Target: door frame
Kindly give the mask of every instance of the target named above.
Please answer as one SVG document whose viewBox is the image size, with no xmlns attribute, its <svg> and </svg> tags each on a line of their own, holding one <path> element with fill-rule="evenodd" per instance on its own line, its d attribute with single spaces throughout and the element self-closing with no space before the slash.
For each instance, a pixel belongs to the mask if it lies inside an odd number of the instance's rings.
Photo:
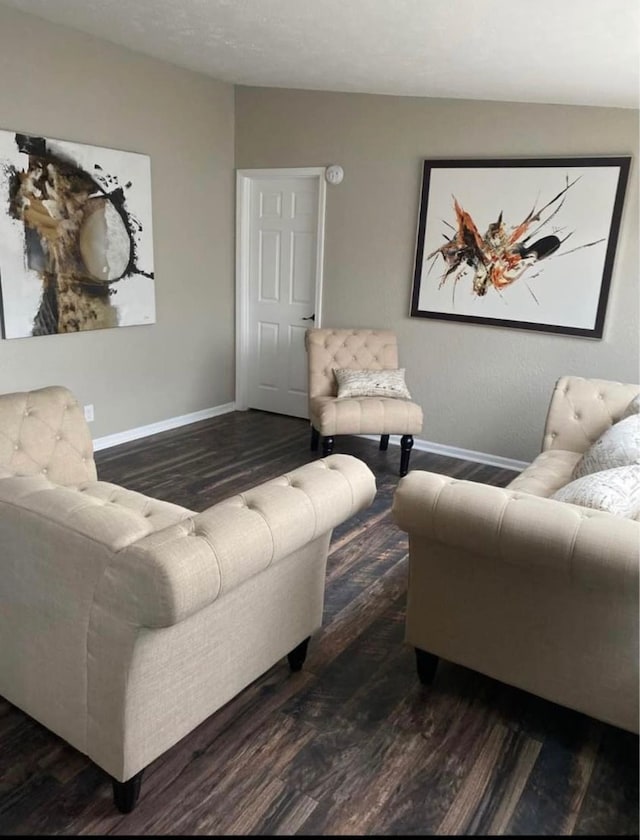
<svg viewBox="0 0 640 840">
<path fill-rule="evenodd" d="M 236 171 L 236 321 L 235 406 L 236 410 L 248 410 L 248 384 L 249 380 L 247 366 L 249 355 L 249 276 L 250 194 L 252 181 L 268 178 L 314 178 L 318 180 L 316 282 L 315 303 L 315 326 L 321 326 L 326 192 L 325 167 L 307 167 L 303 168 L 241 169 Z"/>
</svg>

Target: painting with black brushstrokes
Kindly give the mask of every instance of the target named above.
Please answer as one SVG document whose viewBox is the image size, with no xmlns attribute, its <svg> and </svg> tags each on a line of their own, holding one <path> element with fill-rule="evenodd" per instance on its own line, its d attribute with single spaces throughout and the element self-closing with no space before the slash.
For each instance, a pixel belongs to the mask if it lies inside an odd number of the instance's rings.
<svg viewBox="0 0 640 840">
<path fill-rule="evenodd" d="M 0 130 L 0 287 L 2 294 L 3 335 L 6 339 L 155 323 L 155 300 L 150 163 L 148 155 Z"/>
<path fill-rule="evenodd" d="M 412 316 L 598 338 L 602 337 L 628 173 L 630 157 L 590 157 L 482 160 L 424 160 L 411 311 Z"/>
</svg>

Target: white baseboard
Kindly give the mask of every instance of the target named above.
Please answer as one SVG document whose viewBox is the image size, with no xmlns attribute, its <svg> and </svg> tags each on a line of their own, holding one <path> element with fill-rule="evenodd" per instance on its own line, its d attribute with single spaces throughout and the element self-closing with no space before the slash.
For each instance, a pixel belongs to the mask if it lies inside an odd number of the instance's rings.
<svg viewBox="0 0 640 840">
<path fill-rule="evenodd" d="M 97 451 L 166 431 L 206 419 L 233 412 L 236 408 L 235 401 L 225 404 L 172 418 L 98 438 L 93 441 L 93 450 Z M 529 463 L 486 453 L 441 444 L 415 437 L 413 449 L 418 450 L 517 471 L 522 471 Z M 400 445 L 400 436 L 391 435 L 390 443 Z M 372 440 L 379 440 L 379 435 L 361 435 L 361 437 Z"/>
<path fill-rule="evenodd" d="M 97 451 L 135 440 L 202 420 L 233 412 L 235 408 L 235 403 L 231 402 L 226 404 L 220 405 L 188 414 L 175 417 L 154 423 L 98 438 L 93 441 L 93 450 Z"/>
<path fill-rule="evenodd" d="M 414 444 L 413 449 L 489 465 L 505 469 L 520 471 L 528 467 L 530 463 L 487 453 L 450 446 L 414 437 Z M 390 443 L 400 444 L 400 436 L 391 436 Z M 379 440 L 380 435 L 362 435 L 362 437 L 373 440 Z"/>
</svg>

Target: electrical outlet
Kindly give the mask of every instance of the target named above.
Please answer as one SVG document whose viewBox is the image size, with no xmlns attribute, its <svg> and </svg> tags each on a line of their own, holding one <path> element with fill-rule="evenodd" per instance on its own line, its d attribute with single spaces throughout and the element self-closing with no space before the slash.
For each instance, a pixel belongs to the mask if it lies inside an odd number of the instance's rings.
<svg viewBox="0 0 640 840">
<path fill-rule="evenodd" d="M 84 406 L 84 417 L 87 422 L 94 422 L 94 408 L 93 404 L 89 404 Z"/>
</svg>

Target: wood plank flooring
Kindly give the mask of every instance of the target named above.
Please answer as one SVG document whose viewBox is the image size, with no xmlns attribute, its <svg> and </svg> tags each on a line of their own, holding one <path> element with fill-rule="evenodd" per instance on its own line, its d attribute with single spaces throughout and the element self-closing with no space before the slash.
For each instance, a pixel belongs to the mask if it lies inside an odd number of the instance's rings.
<svg viewBox="0 0 640 840">
<path fill-rule="evenodd" d="M 285 659 L 158 759 L 145 771 L 140 802 L 133 813 L 123 817 L 112 806 L 110 782 L 98 767 L 18 709 L 0 699 L 0 835 L 99 835 L 452 835 L 638 835 L 638 737 L 449 663 L 441 662 L 434 684 L 427 690 L 417 681 L 413 651 L 403 643 L 408 540 L 391 522 L 390 507 L 398 480 L 399 446 L 380 453 L 375 442 L 350 436 L 336 440 L 336 452 L 348 452 L 365 460 L 376 473 L 378 492 L 372 507 L 335 529 L 328 566 L 324 625 L 311 642 L 303 671 L 291 675 Z M 251 410 L 230 414 L 100 452 L 96 456 L 100 478 L 198 510 L 311 460 L 307 422 Z M 503 486 L 515 475 L 508 471 L 414 450 L 410 467 Z"/>
</svg>

